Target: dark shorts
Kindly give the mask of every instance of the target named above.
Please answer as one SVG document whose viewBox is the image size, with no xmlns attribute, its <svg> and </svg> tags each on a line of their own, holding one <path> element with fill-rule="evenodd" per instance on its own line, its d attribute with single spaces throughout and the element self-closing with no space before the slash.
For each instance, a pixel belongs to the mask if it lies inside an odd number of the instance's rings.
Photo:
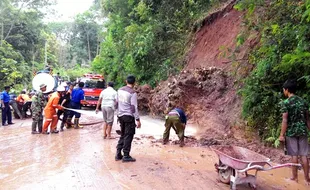
<svg viewBox="0 0 310 190">
<path fill-rule="evenodd" d="M 307 136 L 302 136 L 298 137 L 286 137 L 286 142 L 287 154 L 291 156 L 307 156 L 308 154 L 309 149 L 309 145 Z"/>
</svg>

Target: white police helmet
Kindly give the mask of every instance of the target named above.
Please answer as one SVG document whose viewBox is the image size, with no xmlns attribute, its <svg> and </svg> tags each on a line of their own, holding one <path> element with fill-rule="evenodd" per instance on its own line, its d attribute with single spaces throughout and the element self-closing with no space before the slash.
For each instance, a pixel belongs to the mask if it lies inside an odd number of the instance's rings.
<svg viewBox="0 0 310 190">
<path fill-rule="evenodd" d="M 57 87 L 56 91 L 60 92 L 64 92 L 65 90 L 64 86 L 61 86 L 61 85 Z"/>
</svg>

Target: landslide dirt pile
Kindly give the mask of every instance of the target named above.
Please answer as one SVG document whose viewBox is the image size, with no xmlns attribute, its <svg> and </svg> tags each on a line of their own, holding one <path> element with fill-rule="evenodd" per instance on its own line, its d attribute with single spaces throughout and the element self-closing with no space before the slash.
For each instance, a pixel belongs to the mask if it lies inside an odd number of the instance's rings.
<svg viewBox="0 0 310 190">
<path fill-rule="evenodd" d="M 233 88 L 233 84 L 225 71 L 214 67 L 208 68 L 200 68 L 182 71 L 179 75 L 171 77 L 168 80 L 161 83 L 153 90 L 152 90 L 148 105 L 151 114 L 156 115 L 164 115 L 170 110 L 175 107 L 180 107 L 184 109 L 190 119 L 203 128 L 208 127 L 216 128 L 220 130 L 226 129 L 230 124 L 229 118 L 227 113 L 234 108 L 235 99 L 231 99 L 232 93 L 234 93 Z"/>
<path fill-rule="evenodd" d="M 137 91 L 138 99 L 138 109 L 143 113 L 148 113 L 150 112 L 149 103 L 150 96 L 152 95 L 152 88 L 151 86 L 146 84 L 147 85 L 137 86 L 135 88 L 136 93 Z"/>
</svg>

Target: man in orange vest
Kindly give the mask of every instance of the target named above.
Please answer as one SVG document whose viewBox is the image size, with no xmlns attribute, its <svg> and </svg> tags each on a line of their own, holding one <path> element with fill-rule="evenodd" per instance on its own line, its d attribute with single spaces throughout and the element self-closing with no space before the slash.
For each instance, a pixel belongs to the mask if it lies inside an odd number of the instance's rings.
<svg viewBox="0 0 310 190">
<path fill-rule="evenodd" d="M 59 105 L 59 100 L 65 91 L 65 88 L 62 86 L 58 86 L 56 90 L 50 97 L 46 106 L 44 110 L 45 116 L 45 120 L 43 128 L 42 134 L 49 134 L 49 132 L 47 132 L 48 128 L 49 125 L 51 124 L 50 132 L 53 133 L 57 133 L 59 132 L 57 129 L 58 118 L 56 109 L 58 109 L 62 110 L 63 108 L 63 107 Z"/>
<path fill-rule="evenodd" d="M 27 116 L 27 114 L 26 113 L 29 108 L 31 104 L 31 99 L 29 95 L 25 93 L 27 92 L 24 90 L 23 90 L 20 95 L 16 98 L 17 103 L 18 103 L 22 113 L 23 118 L 26 118 Z"/>
</svg>

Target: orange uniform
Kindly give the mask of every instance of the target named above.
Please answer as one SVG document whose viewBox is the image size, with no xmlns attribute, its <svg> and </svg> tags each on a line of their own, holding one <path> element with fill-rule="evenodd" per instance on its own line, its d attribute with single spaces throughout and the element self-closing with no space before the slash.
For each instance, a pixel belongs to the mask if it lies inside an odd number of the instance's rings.
<svg viewBox="0 0 310 190">
<path fill-rule="evenodd" d="M 26 94 L 20 94 L 16 99 L 17 102 L 24 104 L 24 102 L 29 101 L 32 99 Z"/>
<path fill-rule="evenodd" d="M 56 109 L 63 109 L 63 107 L 59 105 L 59 102 L 60 96 L 59 92 L 54 92 L 50 97 L 46 106 L 44 110 L 45 116 L 45 120 L 43 128 L 43 133 L 46 133 L 51 122 L 51 132 L 52 132 L 56 131 L 58 119 Z"/>
</svg>

